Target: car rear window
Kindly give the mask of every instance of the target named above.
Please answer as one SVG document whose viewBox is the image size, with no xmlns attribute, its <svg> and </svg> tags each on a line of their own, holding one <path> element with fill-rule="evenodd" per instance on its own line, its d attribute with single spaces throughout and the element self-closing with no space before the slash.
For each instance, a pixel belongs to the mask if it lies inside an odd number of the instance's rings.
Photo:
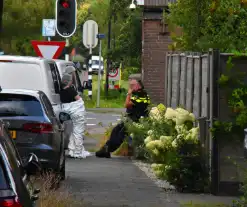
<svg viewBox="0 0 247 207">
<path fill-rule="evenodd" d="M 40 103 L 35 97 L 27 95 L 11 94 L 1 94 L 0 92 L 0 116 L 42 116 L 43 114 L 42 108 Z"/>
</svg>

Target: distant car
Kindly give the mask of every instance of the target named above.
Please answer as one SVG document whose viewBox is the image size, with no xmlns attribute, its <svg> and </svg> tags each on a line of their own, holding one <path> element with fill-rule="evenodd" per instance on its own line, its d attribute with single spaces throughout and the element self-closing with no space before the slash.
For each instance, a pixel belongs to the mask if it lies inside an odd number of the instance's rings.
<svg viewBox="0 0 247 207">
<path fill-rule="evenodd" d="M 98 74 L 99 69 L 100 68 L 100 71 L 102 75 L 104 72 L 104 60 L 102 56 L 101 59 L 101 69 L 100 67 L 99 64 L 100 64 L 99 61 L 100 60 L 99 56 L 92 56 L 91 61 L 92 61 L 91 68 L 92 66 L 92 71 L 94 74 Z"/>
<path fill-rule="evenodd" d="M 56 116 L 49 100 L 45 93 L 40 91 L 16 89 L 3 89 L 0 93 L 0 118 L 9 125 L 8 128 L 12 138 L 15 142 L 20 155 L 23 161 L 26 161 L 30 153 L 35 153 L 38 157 L 44 169 L 51 169 L 55 172 L 60 174 L 61 179 L 65 179 L 65 156 L 63 132 L 62 125 Z"/>
<path fill-rule="evenodd" d="M 35 202 L 38 198 L 38 194 L 40 190 L 34 188 L 33 184 L 30 181 L 30 175 L 32 175 L 40 169 L 40 164 L 37 157 L 33 154 L 29 154 L 28 161 L 24 164 L 23 164 L 18 153 L 14 144 L 13 140 L 9 137 L 5 127 L 2 121 L 0 121 L 0 207 L 35 207 Z"/>
</svg>

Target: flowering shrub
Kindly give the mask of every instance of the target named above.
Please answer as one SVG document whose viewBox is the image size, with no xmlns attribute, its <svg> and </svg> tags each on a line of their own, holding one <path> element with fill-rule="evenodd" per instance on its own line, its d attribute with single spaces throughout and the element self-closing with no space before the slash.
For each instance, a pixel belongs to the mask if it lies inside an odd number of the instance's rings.
<svg viewBox="0 0 247 207">
<path fill-rule="evenodd" d="M 207 184 L 207 170 L 201 155 L 198 137 L 199 133 L 199 128 L 194 126 L 196 120 L 193 114 L 181 108 L 174 109 L 170 108 L 166 108 L 163 104 L 159 104 L 158 106 L 151 109 L 148 118 L 142 118 L 139 123 L 127 122 L 126 124 L 127 128 L 133 139 L 133 146 L 137 152 L 136 157 L 146 158 L 153 163 L 152 168 L 157 177 L 165 179 L 181 191 L 187 190 L 192 191 L 204 191 Z"/>
</svg>

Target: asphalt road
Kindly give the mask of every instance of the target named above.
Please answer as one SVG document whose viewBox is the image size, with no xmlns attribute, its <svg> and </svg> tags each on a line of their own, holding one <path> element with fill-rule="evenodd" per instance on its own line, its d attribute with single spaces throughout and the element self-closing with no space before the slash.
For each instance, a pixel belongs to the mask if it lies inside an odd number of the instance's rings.
<svg viewBox="0 0 247 207">
<path fill-rule="evenodd" d="M 109 126 L 111 124 L 115 125 L 119 121 L 121 120 L 122 115 L 119 113 L 109 112 L 105 113 L 93 112 L 87 112 L 86 118 L 87 120 L 87 131 L 91 134 L 102 134 L 105 132 L 105 128 Z"/>
<path fill-rule="evenodd" d="M 117 121 L 119 121 L 122 115 L 121 114 L 113 113 L 105 113 L 91 112 L 87 112 L 86 118 L 87 120 L 87 127 L 90 128 L 94 127 L 98 125 L 102 125 L 103 127 L 107 127 L 108 125 L 112 123 L 113 124 L 117 123 Z"/>
</svg>

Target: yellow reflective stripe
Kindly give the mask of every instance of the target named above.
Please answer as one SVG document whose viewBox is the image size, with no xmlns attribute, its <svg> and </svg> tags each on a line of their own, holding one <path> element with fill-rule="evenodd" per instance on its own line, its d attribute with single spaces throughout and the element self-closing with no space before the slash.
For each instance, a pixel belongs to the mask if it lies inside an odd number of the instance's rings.
<svg viewBox="0 0 247 207">
<path fill-rule="evenodd" d="M 140 97 L 132 96 L 131 99 L 132 100 L 138 103 L 142 103 L 141 102 L 150 104 L 150 98 L 148 97 Z"/>
<path fill-rule="evenodd" d="M 146 99 L 147 100 L 143 100 L 137 99 L 136 102 L 139 103 L 143 102 L 144 103 L 150 103 L 150 101 Z"/>
</svg>

